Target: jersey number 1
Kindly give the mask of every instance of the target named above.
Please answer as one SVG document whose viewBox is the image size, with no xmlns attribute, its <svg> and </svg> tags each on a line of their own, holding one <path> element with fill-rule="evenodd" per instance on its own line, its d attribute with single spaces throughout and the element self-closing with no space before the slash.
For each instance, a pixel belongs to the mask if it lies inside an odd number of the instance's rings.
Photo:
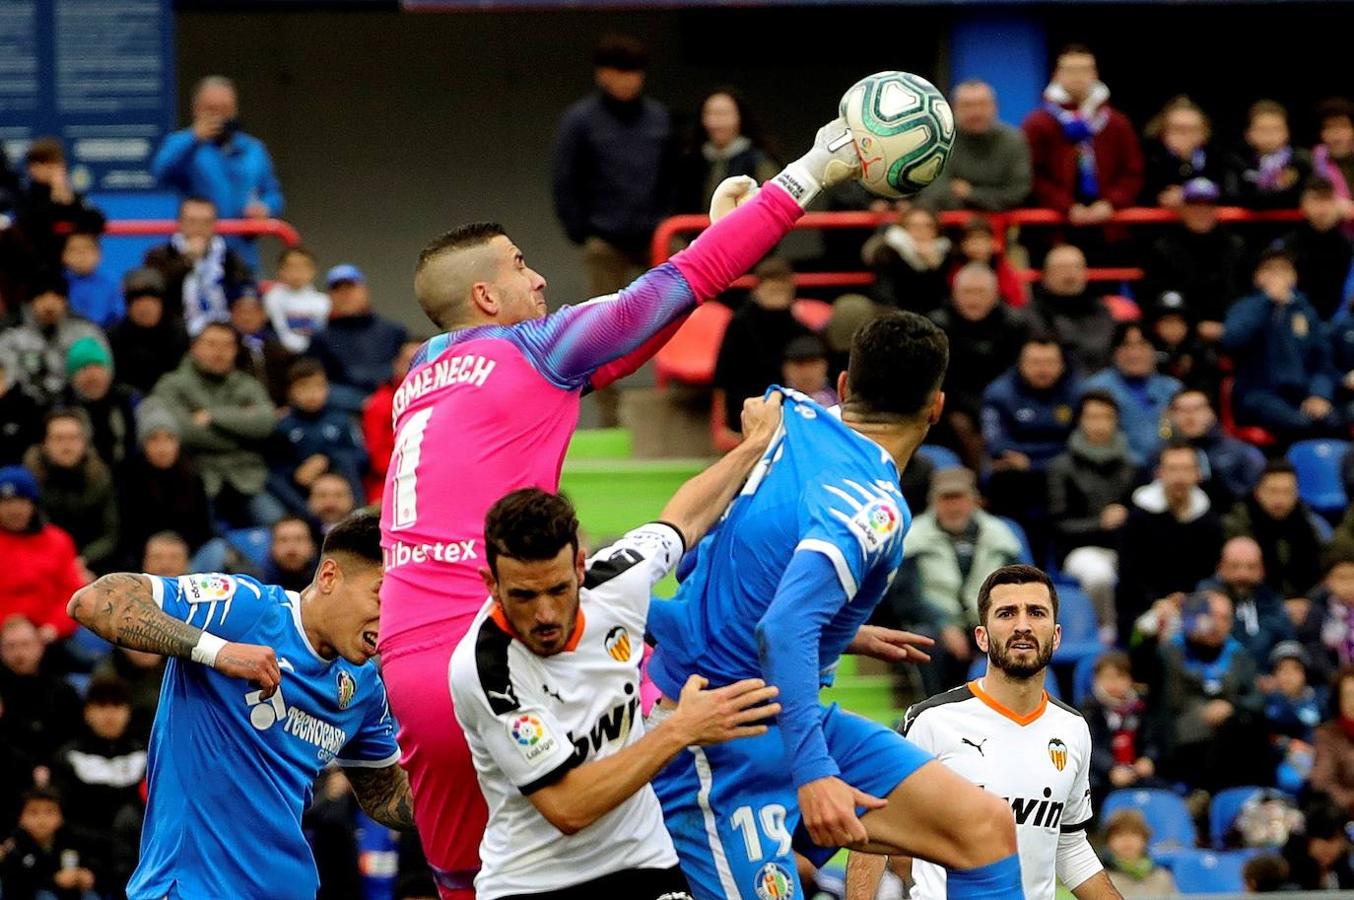
<svg viewBox="0 0 1354 900">
<path fill-rule="evenodd" d="M 421 459 L 421 449 L 433 408 L 427 408 L 414 413 L 401 427 L 397 436 L 391 466 L 395 473 L 393 478 L 392 531 L 411 527 L 417 522 L 417 472 Z"/>
</svg>

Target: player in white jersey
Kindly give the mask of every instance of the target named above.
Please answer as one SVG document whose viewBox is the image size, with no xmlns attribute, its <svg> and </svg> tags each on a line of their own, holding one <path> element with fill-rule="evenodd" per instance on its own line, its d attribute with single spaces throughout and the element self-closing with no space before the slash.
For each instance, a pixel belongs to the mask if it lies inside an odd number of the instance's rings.
<svg viewBox="0 0 1354 900">
<path fill-rule="evenodd" d="M 901 729 L 909 741 L 932 753 L 943 765 L 1009 802 L 1014 815 L 1025 900 L 1054 900 L 1058 880 L 1070 888 L 1078 900 L 1112 900 L 1120 898 L 1086 837 L 1093 816 L 1089 784 L 1090 732 L 1080 713 L 1045 692 L 1045 671 L 1061 638 L 1056 621 L 1058 601 L 1055 585 L 1044 572 L 1032 566 L 1016 565 L 995 569 L 979 588 L 978 607 L 980 623 L 975 632 L 979 648 L 989 656 L 986 676 L 916 704 L 908 710 Z M 893 859 L 895 869 L 906 875 L 910 862 L 913 900 L 945 900 L 946 870 L 925 861 Z M 848 866 L 847 900 L 873 900 L 886 858 L 852 853 Z"/>
<path fill-rule="evenodd" d="M 756 723 L 779 713 L 775 689 L 754 678 L 709 691 L 697 675 L 689 679 L 674 713 L 647 733 L 640 712 L 640 662 L 652 589 L 715 522 L 767 448 L 780 420 L 779 396 L 745 403 L 743 445 L 683 486 L 666 505 L 660 521 L 641 526 L 586 560 L 579 546 L 577 518 L 568 500 L 533 487 L 514 491 L 493 505 L 484 526 L 487 568 L 481 571 L 491 596 L 451 656 L 450 685 L 458 721 L 464 729 L 489 813 L 475 888 L 478 898 L 686 900 L 691 898 L 649 780 L 685 747 L 765 734 L 767 726 Z"/>
</svg>

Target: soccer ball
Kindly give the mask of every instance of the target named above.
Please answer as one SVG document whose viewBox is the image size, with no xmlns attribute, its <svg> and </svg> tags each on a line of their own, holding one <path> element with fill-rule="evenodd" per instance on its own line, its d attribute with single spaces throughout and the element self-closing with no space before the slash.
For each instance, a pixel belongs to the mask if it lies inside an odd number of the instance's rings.
<svg viewBox="0 0 1354 900">
<path fill-rule="evenodd" d="M 952 150 L 955 133 L 953 114 L 945 98 L 929 81 L 916 75 L 898 71 L 884 71 L 861 79 L 844 94 L 838 111 L 853 133 L 863 164 L 860 182 L 873 193 L 888 198 L 906 197 L 923 189 L 940 175 Z"/>
</svg>

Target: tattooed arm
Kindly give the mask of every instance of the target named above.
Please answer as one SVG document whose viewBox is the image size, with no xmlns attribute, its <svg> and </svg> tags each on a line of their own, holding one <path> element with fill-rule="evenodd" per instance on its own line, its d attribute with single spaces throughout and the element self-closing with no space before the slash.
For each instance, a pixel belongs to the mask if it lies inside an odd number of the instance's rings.
<svg viewBox="0 0 1354 900">
<path fill-rule="evenodd" d="M 69 602 L 67 612 L 72 618 L 111 643 L 130 649 L 193 660 L 195 650 L 199 650 L 199 659 L 226 675 L 246 679 L 262 690 L 264 698 L 270 697 L 280 683 L 280 673 L 274 652 L 270 647 L 222 641 L 209 663 L 203 656 L 199 645 L 216 643 L 220 640 L 207 634 L 208 641 L 204 643 L 204 631 L 165 613 L 156 602 L 147 576 L 128 573 L 107 574 L 75 593 Z"/>
<path fill-rule="evenodd" d="M 412 831 L 415 827 L 413 818 L 411 793 L 407 774 L 397 763 L 377 768 L 349 766 L 344 771 L 364 812 L 374 820 L 390 828 L 402 831 Z"/>
</svg>

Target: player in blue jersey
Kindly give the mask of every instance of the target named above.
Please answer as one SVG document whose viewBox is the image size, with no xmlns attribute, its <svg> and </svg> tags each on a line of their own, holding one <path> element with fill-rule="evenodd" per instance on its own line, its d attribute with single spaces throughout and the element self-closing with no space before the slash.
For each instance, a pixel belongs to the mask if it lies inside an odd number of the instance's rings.
<svg viewBox="0 0 1354 900">
<path fill-rule="evenodd" d="M 299 595 L 243 576 L 205 574 L 168 578 L 125 573 L 106 575 L 72 596 L 68 611 L 78 621 L 115 645 L 169 656 L 149 750 L 149 798 L 139 864 L 126 890 L 130 900 L 249 898 L 314 900 L 319 878 L 300 823 L 318 773 L 332 761 L 344 767 L 362 808 L 375 820 L 395 829 L 413 829 L 411 802 L 382 682 L 374 662 L 382 570 L 378 516 L 359 512 L 336 525 L 325 538 L 316 577 Z"/>
<path fill-rule="evenodd" d="M 948 348 L 944 334 L 922 316 L 893 312 L 862 327 L 853 342 L 848 372 L 839 379 L 840 409 L 827 410 L 799 394 L 787 394 L 781 430 L 719 527 L 698 545 L 696 561 L 673 601 L 652 606 L 648 628 L 657 645 L 649 673 L 664 696 L 656 715 L 663 717 L 689 675 L 700 673 L 715 687 L 758 676 L 780 689 L 781 715 L 766 735 L 720 746 L 690 749 L 660 774 L 654 785 L 693 893 L 703 900 L 782 900 L 801 896 L 794 851 L 819 866 L 842 845 L 877 853 L 895 845 L 948 868 L 950 898 L 1022 897 L 1013 817 L 1003 800 L 968 783 L 888 729 L 818 701 L 819 687 L 831 680 L 838 658 L 876 607 L 899 563 L 910 514 L 898 488 L 898 476 L 941 413 Z"/>
</svg>

